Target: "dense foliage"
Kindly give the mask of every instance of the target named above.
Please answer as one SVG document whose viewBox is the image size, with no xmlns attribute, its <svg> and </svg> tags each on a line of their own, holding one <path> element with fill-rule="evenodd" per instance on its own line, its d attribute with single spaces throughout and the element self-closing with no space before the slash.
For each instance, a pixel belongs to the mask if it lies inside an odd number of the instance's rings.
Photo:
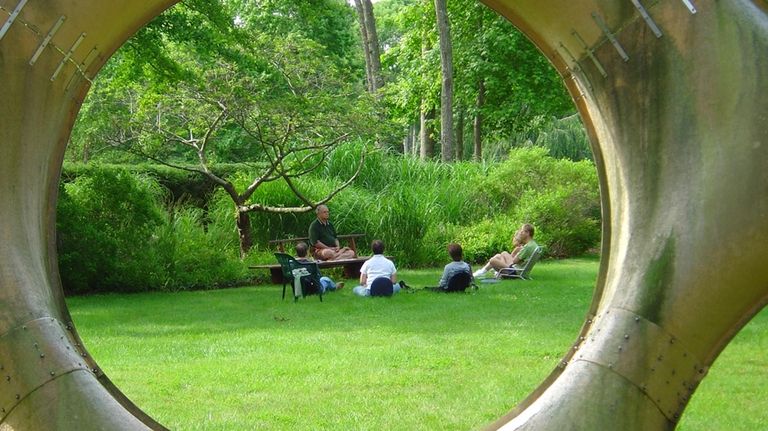
<svg viewBox="0 0 768 431">
<path fill-rule="evenodd" d="M 162 289 L 173 290 L 195 287 L 210 287 L 234 282 L 243 278 L 244 270 L 237 258 L 237 248 L 229 230 L 221 228 L 226 225 L 208 214 L 209 222 L 204 224 L 202 210 L 163 202 L 171 202 L 156 180 L 149 176 L 116 167 L 102 167 L 84 171 L 70 182 L 61 182 L 57 222 L 60 271 L 65 292 L 76 293 L 103 291 L 138 291 Z"/>
<path fill-rule="evenodd" d="M 268 240 L 305 235 L 316 204 L 328 200 L 339 232 L 368 234 L 360 246 L 380 237 L 402 267 L 444 264 L 446 243 L 461 241 L 468 259 L 477 263 L 508 247 L 513 232 L 523 222 L 533 223 L 550 256 L 572 256 L 594 247 L 598 243 L 600 210 L 596 177 L 584 131 L 560 79 L 537 49 L 505 20 L 476 1 L 456 0 L 446 6 L 454 71 L 453 116 L 441 116 L 441 54 L 433 2 L 387 0 L 377 1 L 370 24 L 377 20 L 381 49 L 380 89 L 365 85 L 372 73 L 362 49 L 364 36 L 355 7 L 343 0 L 187 0 L 158 16 L 124 45 L 101 71 L 81 109 L 68 147 L 65 167 L 59 207 L 59 252 L 64 284 L 69 292 L 195 288 L 240 282 L 250 276 L 245 264 L 273 262 Z M 420 160 L 407 153 L 418 149 L 416 127 L 422 128 L 422 150 L 432 138 L 448 136 L 439 123 L 454 121 L 457 153 L 438 162 L 424 151 Z"/>
<path fill-rule="evenodd" d="M 503 163 L 483 164 L 468 162 L 446 164 L 372 151 L 358 180 L 330 202 L 332 220 L 340 233 L 367 233 L 360 245 L 362 255 L 370 253 L 366 244 L 376 238 L 383 239 L 400 266 L 444 265 L 446 258 L 445 246 L 456 240 L 464 246 L 467 260 L 478 264 L 500 250 L 510 249 L 512 233 L 525 221 L 537 227 L 536 241 L 546 246 L 550 256 L 562 257 L 578 255 L 598 245 L 600 210 L 595 166 L 589 161 L 574 162 L 549 157 L 541 147 L 514 149 Z M 165 169 L 130 170 L 116 166 L 89 168 L 67 166 L 61 190 L 58 217 L 60 265 L 65 289 L 70 292 L 163 289 L 183 289 L 236 283 L 248 277 L 246 264 L 273 262 L 268 240 L 305 235 L 314 213 L 292 214 L 255 213 L 251 221 L 257 248 L 241 263 L 237 251 L 237 233 L 232 225 L 233 211 L 227 197 L 220 191 L 212 193 L 204 184 L 194 189 L 176 189 L 174 193 L 159 184 L 174 184 L 179 175 Z M 304 193 L 322 195 L 342 182 L 363 148 L 358 144 L 335 151 L 318 174 L 303 179 L 299 184 Z M 263 204 L 290 206 L 298 199 L 284 182 L 272 182 L 259 189 L 252 199 Z M 235 183 L 251 178 L 246 164 L 231 175 Z M 195 197 L 196 189 L 205 194 Z"/>
</svg>

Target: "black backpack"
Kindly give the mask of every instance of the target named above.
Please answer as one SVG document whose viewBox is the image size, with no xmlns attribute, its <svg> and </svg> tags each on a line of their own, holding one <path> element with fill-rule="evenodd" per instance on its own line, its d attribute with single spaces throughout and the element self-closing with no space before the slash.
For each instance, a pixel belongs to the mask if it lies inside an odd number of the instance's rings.
<svg viewBox="0 0 768 431">
<path fill-rule="evenodd" d="M 450 277 L 444 290 L 446 292 L 464 292 L 472 283 L 472 275 L 468 272 L 463 271 L 457 273 Z"/>
<path fill-rule="evenodd" d="M 394 292 L 393 284 L 390 278 L 384 277 L 378 277 L 372 282 L 370 290 L 370 296 L 392 296 Z"/>
</svg>

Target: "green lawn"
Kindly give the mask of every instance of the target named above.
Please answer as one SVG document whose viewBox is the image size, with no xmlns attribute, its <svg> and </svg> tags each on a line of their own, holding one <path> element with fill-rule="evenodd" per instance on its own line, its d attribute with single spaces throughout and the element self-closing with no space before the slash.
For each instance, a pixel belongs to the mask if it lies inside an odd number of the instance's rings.
<svg viewBox="0 0 768 431">
<path fill-rule="evenodd" d="M 441 295 L 427 292 L 405 293 L 386 299 L 353 297 L 351 287 L 326 295 L 323 304 L 314 296 L 296 302 L 280 300 L 281 285 L 209 291 L 75 297 L 67 301 L 87 347 L 111 379 L 137 404 L 167 427 L 177 430 L 240 430 L 263 429 L 324 430 L 476 430 L 506 412 L 538 385 L 574 340 L 589 306 L 598 264 L 596 258 L 539 263 L 533 273 L 535 281 L 510 281 L 482 286 L 477 294 Z M 729 347 L 697 391 L 678 429 L 687 430 L 763 430 L 768 422 L 768 402 L 762 394 L 768 363 L 763 353 L 768 346 L 768 315 L 761 313 Z M 441 270 L 402 271 L 401 278 L 416 286 L 435 284 Z"/>
</svg>

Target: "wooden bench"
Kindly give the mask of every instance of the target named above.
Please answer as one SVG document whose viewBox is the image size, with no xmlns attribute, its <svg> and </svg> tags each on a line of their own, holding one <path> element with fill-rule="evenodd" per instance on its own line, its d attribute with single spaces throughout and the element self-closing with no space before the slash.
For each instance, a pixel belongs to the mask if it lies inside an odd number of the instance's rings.
<svg viewBox="0 0 768 431">
<path fill-rule="evenodd" d="M 296 237 L 298 238 L 293 238 L 273 240 L 269 241 L 269 245 L 275 245 L 278 252 L 285 253 L 285 245 L 292 243 L 305 242 L 309 245 L 309 237 Z M 347 234 L 345 235 L 339 235 L 337 238 L 341 241 L 342 240 L 346 240 L 349 248 L 353 250 L 357 253 L 356 240 L 358 238 L 364 237 L 366 234 Z M 291 250 L 288 254 L 293 254 Z"/>
<path fill-rule="evenodd" d="M 362 265 L 370 256 L 365 256 L 352 259 L 325 261 L 317 261 L 318 267 L 321 269 L 325 268 L 342 267 L 345 278 L 359 278 Z M 272 283 L 280 284 L 284 282 L 281 266 L 277 263 L 273 264 L 265 264 L 248 266 L 251 269 L 269 269 Z M 285 253 L 286 244 L 302 242 L 309 242 L 309 237 L 296 237 L 298 238 L 281 239 L 269 241 L 269 245 L 275 245 L 278 252 Z M 356 242 L 355 240 L 365 236 L 365 234 L 349 234 L 338 236 L 339 241 L 344 240 L 348 243 L 348 247 L 357 253 Z M 287 253 L 293 255 L 293 249 Z"/>
</svg>

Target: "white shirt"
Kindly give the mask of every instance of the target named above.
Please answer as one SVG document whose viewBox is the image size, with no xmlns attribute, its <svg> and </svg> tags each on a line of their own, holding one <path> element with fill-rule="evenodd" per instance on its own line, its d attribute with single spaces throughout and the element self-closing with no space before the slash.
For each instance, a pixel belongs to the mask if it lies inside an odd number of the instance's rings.
<svg viewBox="0 0 768 431">
<path fill-rule="evenodd" d="M 389 278 L 396 273 L 396 268 L 393 262 L 385 257 L 386 256 L 378 254 L 373 256 L 363 263 L 360 272 L 367 275 L 366 284 L 366 288 L 370 289 L 373 282 L 376 278 L 383 276 Z"/>
</svg>

